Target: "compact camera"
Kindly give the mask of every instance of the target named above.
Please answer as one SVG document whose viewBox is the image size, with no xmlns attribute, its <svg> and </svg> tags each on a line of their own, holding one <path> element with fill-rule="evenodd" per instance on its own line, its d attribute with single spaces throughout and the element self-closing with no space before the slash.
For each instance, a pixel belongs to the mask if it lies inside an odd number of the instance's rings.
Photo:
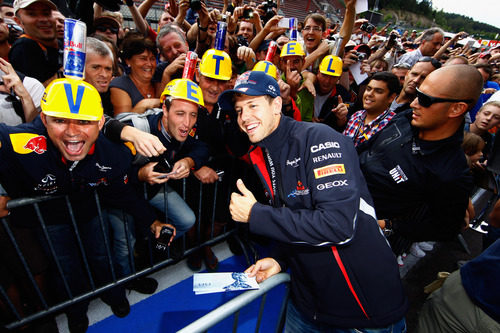
<svg viewBox="0 0 500 333">
<path fill-rule="evenodd" d="M 273 0 L 267 0 L 262 3 L 262 9 L 264 10 L 264 14 L 265 13 L 263 18 L 266 23 L 269 19 L 270 19 L 275 16 L 274 8 L 277 8 L 277 6 L 274 2 Z"/>
<path fill-rule="evenodd" d="M 244 10 L 243 13 L 242 17 L 246 19 L 250 19 L 253 18 L 253 10 L 250 8 L 248 8 Z"/>
<path fill-rule="evenodd" d="M 363 31 L 370 33 L 375 27 L 375 26 L 368 22 L 364 22 L 361 26 L 360 29 Z"/>
<path fill-rule="evenodd" d="M 190 0 L 190 7 L 193 11 L 197 11 L 201 10 L 201 0 Z"/>
<path fill-rule="evenodd" d="M 362 52 L 357 52 L 356 55 L 358 57 L 358 61 L 360 61 L 360 62 L 366 59 L 367 59 L 367 54 Z"/>
</svg>

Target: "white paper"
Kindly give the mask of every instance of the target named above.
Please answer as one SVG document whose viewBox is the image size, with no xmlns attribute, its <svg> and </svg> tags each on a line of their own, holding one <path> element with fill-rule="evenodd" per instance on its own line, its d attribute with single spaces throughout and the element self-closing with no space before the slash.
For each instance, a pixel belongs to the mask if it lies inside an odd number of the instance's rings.
<svg viewBox="0 0 500 333">
<path fill-rule="evenodd" d="M 355 6 L 356 14 L 362 13 L 363 12 L 368 11 L 368 0 L 357 0 Z"/>
<path fill-rule="evenodd" d="M 356 63 L 350 66 L 349 68 L 357 84 L 359 85 L 369 76 L 365 73 L 361 73 L 361 62 L 356 62 Z"/>
<path fill-rule="evenodd" d="M 278 27 L 289 28 L 289 18 L 282 18 L 278 23 Z"/>
<path fill-rule="evenodd" d="M 236 272 L 231 273 L 198 273 L 193 275 L 193 290 L 197 295 L 201 294 L 241 290 L 260 289 L 255 277 L 250 278 L 246 273 Z"/>
</svg>

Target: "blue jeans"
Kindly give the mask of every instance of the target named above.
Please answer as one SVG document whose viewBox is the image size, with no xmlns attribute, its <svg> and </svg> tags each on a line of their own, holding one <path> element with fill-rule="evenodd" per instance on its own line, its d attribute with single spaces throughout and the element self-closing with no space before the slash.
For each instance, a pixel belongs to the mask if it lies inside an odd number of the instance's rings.
<svg viewBox="0 0 500 333">
<path fill-rule="evenodd" d="M 118 275 L 120 277 L 131 275 L 133 271 L 132 267 L 134 263 L 129 248 L 133 250 L 136 241 L 134 227 L 134 221 L 132 216 L 119 209 L 107 209 L 113 247 L 113 256 Z M 167 211 L 168 222 L 176 227 L 176 238 L 181 236 L 194 225 L 196 218 L 193 212 L 183 199 L 179 195 L 178 193 L 167 185 L 164 186 L 167 193 L 167 208 L 165 208 L 165 193 L 163 189 L 158 192 L 149 202 L 152 206 L 163 212 Z"/>
<path fill-rule="evenodd" d="M 363 328 L 357 329 L 355 328 L 351 329 L 337 328 L 329 326 L 329 325 L 313 323 L 302 315 L 299 311 L 293 304 L 291 300 L 289 300 L 287 306 L 286 320 L 284 332 L 287 333 L 406 333 L 406 323 L 404 318 L 395 323 L 383 328 Z"/>
<path fill-rule="evenodd" d="M 108 209 L 105 211 L 108 218 L 109 224 L 109 234 L 111 239 L 113 260 L 118 277 L 123 277 L 131 275 L 134 271 L 132 268 L 134 264 L 133 251 L 136 242 L 134 220 L 132 216 L 119 209 Z"/>
<path fill-rule="evenodd" d="M 158 192 L 154 197 L 149 200 L 149 203 L 154 207 L 166 214 L 169 223 L 175 226 L 176 230 L 176 238 L 180 237 L 194 225 L 196 220 L 194 213 L 178 193 L 169 186 L 165 184 L 163 189 Z M 165 204 L 165 191 L 167 195 L 167 199 Z"/>
<path fill-rule="evenodd" d="M 74 234 L 73 227 L 68 224 L 60 224 L 56 225 L 47 225 L 47 231 L 58 260 L 73 297 L 81 294 L 90 290 L 90 284 L 86 270 L 81 259 L 79 247 Z M 111 271 L 100 222 L 97 217 L 86 223 L 78 224 L 78 229 L 96 288 L 112 281 Z M 111 289 L 101 294 L 102 300 L 108 304 L 117 304 L 125 299 L 125 291 L 122 285 Z M 84 300 L 70 307 L 66 311 L 69 317 L 82 318 L 87 311 L 89 300 Z M 56 292 L 61 299 L 68 299 L 63 280 L 56 270 L 54 270 L 55 276 L 54 280 Z M 51 257 L 45 237 L 41 237 L 41 241 L 42 245 L 50 257 Z M 105 228 L 107 230 L 106 221 L 104 218 Z"/>
</svg>

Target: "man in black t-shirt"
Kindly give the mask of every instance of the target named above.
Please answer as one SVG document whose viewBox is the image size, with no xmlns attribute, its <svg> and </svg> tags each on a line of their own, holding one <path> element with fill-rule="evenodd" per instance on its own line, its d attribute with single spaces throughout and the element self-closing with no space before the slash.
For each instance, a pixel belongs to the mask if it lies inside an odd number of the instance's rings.
<svg viewBox="0 0 500 333">
<path fill-rule="evenodd" d="M 9 53 L 9 60 L 15 69 L 26 75 L 36 78 L 46 86 L 57 77 L 57 73 L 61 66 L 59 59 L 59 47 L 56 35 L 56 26 L 54 17 L 52 15 L 52 10 L 57 10 L 56 6 L 49 0 L 35 0 L 33 1 L 19 0 L 14 1 L 15 18 L 16 22 L 24 29 L 24 34 L 19 37 L 13 45 Z"/>
</svg>

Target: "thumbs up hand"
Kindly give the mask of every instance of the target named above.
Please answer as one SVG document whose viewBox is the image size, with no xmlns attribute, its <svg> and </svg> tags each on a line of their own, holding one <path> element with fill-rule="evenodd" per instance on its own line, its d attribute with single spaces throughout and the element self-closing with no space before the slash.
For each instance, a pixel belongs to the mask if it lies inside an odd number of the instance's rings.
<svg viewBox="0 0 500 333">
<path fill-rule="evenodd" d="M 347 117 L 348 111 L 347 105 L 343 102 L 342 98 L 339 94 L 338 97 L 338 103 L 337 107 L 334 108 L 330 111 L 333 112 L 337 118 L 338 122 L 338 126 L 339 125 L 343 126 L 347 121 Z"/>
<path fill-rule="evenodd" d="M 229 209 L 233 220 L 239 222 L 248 222 L 250 217 L 250 213 L 253 206 L 256 202 L 255 198 L 251 191 L 248 190 L 241 179 L 238 179 L 236 184 L 238 189 L 241 193 L 241 194 L 234 192 L 231 195 L 231 199 Z"/>
</svg>

